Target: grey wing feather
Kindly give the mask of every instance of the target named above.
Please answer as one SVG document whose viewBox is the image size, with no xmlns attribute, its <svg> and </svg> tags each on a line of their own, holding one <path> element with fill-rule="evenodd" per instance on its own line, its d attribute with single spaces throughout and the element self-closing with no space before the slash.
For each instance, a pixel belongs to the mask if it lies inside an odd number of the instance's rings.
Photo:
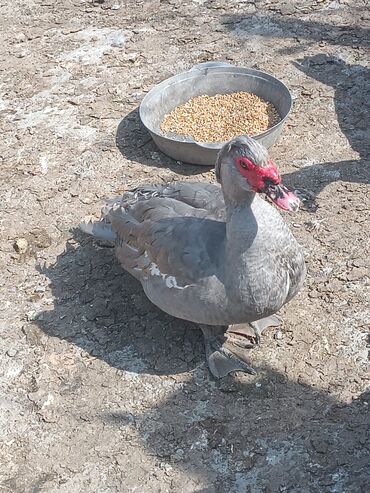
<svg viewBox="0 0 370 493">
<path fill-rule="evenodd" d="M 192 207 L 185 204 L 179 204 L 173 199 L 160 199 L 154 198 L 148 200 L 144 205 L 139 204 L 127 212 L 122 209 L 111 211 L 110 218 L 112 225 L 118 236 L 117 253 L 121 247 L 120 243 L 127 244 L 133 239 L 138 258 L 146 258 L 146 265 L 148 269 L 148 259 L 157 265 L 161 273 L 176 276 L 187 282 L 191 282 L 203 276 L 210 275 L 212 268 L 217 260 L 214 253 L 214 247 L 221 244 L 224 237 L 225 229 L 224 223 L 211 219 L 206 218 L 204 212 L 196 213 Z M 125 259 L 120 255 L 121 262 L 126 269 Z M 213 242 L 208 240 L 217 237 L 217 241 Z M 137 221 L 140 216 L 141 222 Z"/>
<path fill-rule="evenodd" d="M 145 185 L 133 190 L 133 193 L 139 194 L 147 198 L 152 197 L 162 197 L 174 199 L 180 203 L 186 204 L 196 209 L 202 209 L 220 219 L 225 217 L 225 206 L 222 191 L 220 185 L 202 182 L 175 182 L 164 185 Z M 123 195 L 123 202 L 127 196 Z"/>
<path fill-rule="evenodd" d="M 225 215 L 222 192 L 219 186 L 207 183 L 177 182 L 167 185 L 144 185 L 126 193 L 120 198 L 109 201 L 103 209 L 101 221 L 81 223 L 80 227 L 85 232 L 98 238 L 115 242 L 117 257 L 124 268 L 139 278 L 147 273 L 153 261 L 158 267 L 161 273 L 181 277 L 185 282 L 190 282 L 206 274 L 217 261 L 215 254 L 215 245 L 220 245 L 224 239 L 225 225 L 221 221 Z"/>
</svg>

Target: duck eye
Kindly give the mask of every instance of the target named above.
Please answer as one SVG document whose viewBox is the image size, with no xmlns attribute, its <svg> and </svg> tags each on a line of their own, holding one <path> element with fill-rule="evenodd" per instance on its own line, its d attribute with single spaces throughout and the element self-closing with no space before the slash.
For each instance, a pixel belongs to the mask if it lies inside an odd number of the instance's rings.
<svg viewBox="0 0 370 493">
<path fill-rule="evenodd" d="M 243 158 L 240 158 L 238 161 L 239 166 L 244 169 L 246 170 L 250 170 L 254 167 L 253 166 L 252 162 L 247 159 Z"/>
</svg>

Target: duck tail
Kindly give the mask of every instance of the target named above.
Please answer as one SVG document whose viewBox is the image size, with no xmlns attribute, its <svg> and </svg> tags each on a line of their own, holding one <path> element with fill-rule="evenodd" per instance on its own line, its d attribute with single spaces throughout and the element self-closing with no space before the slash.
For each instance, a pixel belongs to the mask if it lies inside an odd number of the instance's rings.
<svg viewBox="0 0 370 493">
<path fill-rule="evenodd" d="M 85 233 L 98 239 L 106 241 L 110 243 L 114 244 L 116 239 L 116 234 L 113 230 L 110 223 L 103 219 L 97 221 L 89 220 L 82 221 L 79 225 L 79 228 Z"/>
<path fill-rule="evenodd" d="M 141 199 L 147 199 L 158 196 L 163 192 L 163 185 L 143 185 L 143 186 L 126 192 L 120 197 L 113 198 L 106 201 L 101 211 L 101 216 L 98 220 L 94 218 L 88 217 L 79 224 L 79 228 L 85 233 L 98 239 L 109 242 L 114 244 L 116 240 L 117 235 L 112 226 L 111 219 L 115 216 L 115 212 L 123 208 L 126 213 L 130 206 L 136 204 Z"/>
<path fill-rule="evenodd" d="M 101 215 L 100 219 L 96 220 L 95 218 L 87 218 L 79 224 L 79 228 L 85 233 L 97 239 L 105 241 L 114 244 L 116 239 L 116 232 L 113 230 L 109 216 L 110 213 L 114 207 L 120 204 L 121 198 L 116 198 L 107 201 L 101 211 Z"/>
</svg>

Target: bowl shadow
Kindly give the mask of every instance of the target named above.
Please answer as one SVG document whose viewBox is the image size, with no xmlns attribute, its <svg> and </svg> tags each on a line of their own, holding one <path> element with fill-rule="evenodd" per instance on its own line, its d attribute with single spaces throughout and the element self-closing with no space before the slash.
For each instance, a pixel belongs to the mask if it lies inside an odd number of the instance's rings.
<svg viewBox="0 0 370 493">
<path fill-rule="evenodd" d="M 148 166 L 152 166 L 157 168 L 168 169 L 180 175 L 189 176 L 201 174 L 210 170 L 213 166 L 206 166 L 186 164 L 175 160 L 166 155 L 159 150 L 148 132 L 142 123 L 139 114 L 139 108 L 135 108 L 122 119 L 117 127 L 116 136 L 116 145 L 124 158 L 135 161 Z"/>
</svg>

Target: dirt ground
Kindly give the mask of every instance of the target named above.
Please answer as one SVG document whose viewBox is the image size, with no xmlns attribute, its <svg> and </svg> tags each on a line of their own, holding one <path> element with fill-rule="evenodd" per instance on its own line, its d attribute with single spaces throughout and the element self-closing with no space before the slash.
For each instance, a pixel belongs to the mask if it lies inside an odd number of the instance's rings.
<svg viewBox="0 0 370 493">
<path fill-rule="evenodd" d="M 369 392 L 368 354 L 369 294 L 370 66 L 370 14 L 365 0 L 303 1 L 150 0 L 146 1 L 15 0 L 1 3 L 0 88 L 0 179 L 0 255 L 2 278 L 0 289 L 0 493 L 160 493 L 353 493 L 370 491 Z M 240 375 L 214 382 L 207 369 L 201 333 L 194 325 L 171 318 L 146 301 L 139 284 L 119 268 L 111 249 L 94 243 L 75 229 L 82 217 L 98 213 L 104 199 L 143 182 L 214 179 L 212 170 L 171 161 L 158 151 L 139 122 L 137 108 L 144 95 L 155 83 L 205 60 L 221 60 L 265 70 L 284 80 L 294 95 L 294 110 L 279 141 L 271 151 L 286 180 L 304 200 L 302 209 L 295 215 L 283 214 L 306 251 L 308 275 L 303 292 L 281 311 L 284 322 L 281 336 L 271 329 L 250 357 L 258 376 Z"/>
</svg>

